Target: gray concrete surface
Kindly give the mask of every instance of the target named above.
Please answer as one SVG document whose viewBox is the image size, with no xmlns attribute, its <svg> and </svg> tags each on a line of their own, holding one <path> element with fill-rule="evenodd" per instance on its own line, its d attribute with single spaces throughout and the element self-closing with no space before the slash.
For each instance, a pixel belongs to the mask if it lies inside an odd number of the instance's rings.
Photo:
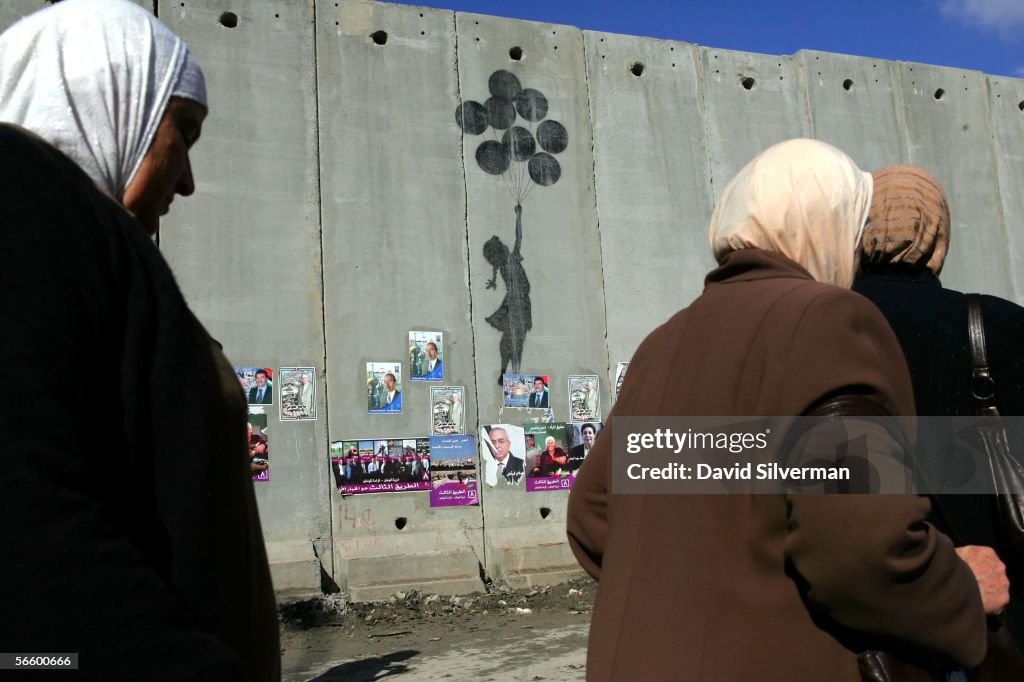
<svg viewBox="0 0 1024 682">
<path fill-rule="evenodd" d="M 160 3 L 160 18 L 187 42 L 206 72 L 210 113 L 192 157 L 197 190 L 192 198 L 179 197 L 161 226 L 161 247 L 194 311 L 236 367 L 316 366 L 320 419 L 302 423 L 278 421 L 280 391 L 268 411 L 270 482 L 255 484 L 275 585 L 282 590 L 306 590 L 321 583 L 313 542 L 331 536 L 329 477 L 325 468 L 327 429 L 324 368 L 324 322 L 321 275 L 319 165 L 309 161 L 317 158 L 316 77 L 314 70 L 313 3 L 253 0 L 233 9 L 239 21 L 233 29 L 219 22 L 227 4 L 213 0 Z"/>
<path fill-rule="evenodd" d="M 541 91 L 548 104 L 545 120 L 559 121 L 568 131 L 568 147 L 556 155 L 562 176 L 552 186 L 532 186 L 523 163 L 512 161 L 508 178 L 485 173 L 476 162 L 476 150 L 484 139 L 501 136 L 501 130 L 465 136 L 463 150 L 466 184 L 471 308 L 476 347 L 476 389 L 483 423 L 498 423 L 502 396 L 499 384 L 501 333 L 487 322 L 510 290 L 499 274 L 493 290 L 486 287 L 494 272 L 484 256 L 484 244 L 495 235 L 511 250 L 515 242 L 516 182 L 523 183 L 521 263 L 529 281 L 533 328 L 525 337 L 521 372 L 549 375 L 549 400 L 556 420 L 568 421 L 568 375 L 573 374 L 608 374 L 601 257 L 594 192 L 594 164 L 582 33 L 578 29 L 461 13 L 456 18 L 459 45 L 458 66 L 462 100 L 484 102 L 490 95 L 489 80 L 500 69 L 514 74 L 523 88 Z M 493 579 L 503 578 L 516 585 L 556 581 L 572 576 L 577 569 L 564 538 L 565 499 L 565 492 L 526 493 L 522 482 L 518 488 L 486 487 L 481 496 L 485 530 L 485 569 Z M 515 124 L 538 132 L 541 124 L 518 117 Z M 602 381 L 603 404 L 607 405 L 607 383 Z M 551 511 L 545 519 L 540 509 Z"/>
<path fill-rule="evenodd" d="M 846 151 L 862 169 L 873 169 L 895 163 L 906 162 L 908 157 L 906 135 L 903 124 L 902 101 L 893 63 L 881 60 L 812 51 L 802 51 L 798 54 L 803 68 L 813 136 Z"/>
<path fill-rule="evenodd" d="M 322 179 L 325 307 L 330 389 L 330 440 L 427 436 L 430 429 L 429 383 L 408 381 L 408 331 L 417 330 L 443 331 L 445 384 L 467 386 L 467 424 L 476 422 L 474 338 L 470 327 L 464 181 L 460 132 L 453 115 L 459 102 L 453 13 L 409 6 L 368 3 L 319 4 L 317 22 L 317 51 Z M 432 509 L 426 493 L 340 496 L 332 494 L 336 580 L 357 600 L 384 596 L 409 585 L 429 583 L 436 592 L 465 592 L 481 588 L 480 565 L 483 560 L 482 516 L 478 507 Z M 403 364 L 402 414 L 367 414 L 366 362 L 395 361 Z M 376 44 L 370 35 L 381 30 L 388 35 L 385 44 Z M 395 520 L 405 518 L 407 525 L 399 530 Z"/>
<path fill-rule="evenodd" d="M 597 192 L 607 310 L 608 344 L 611 371 L 604 381 L 613 382 L 616 363 L 628 361 L 638 344 L 654 328 L 701 293 L 704 276 L 715 264 L 707 246 L 706 229 L 712 208 L 698 48 L 685 43 L 589 32 L 585 33 L 591 111 L 593 120 Z"/>
<path fill-rule="evenodd" d="M 715 201 L 728 181 L 750 160 L 768 146 L 789 138 L 810 136 L 810 123 L 799 61 L 792 57 L 755 54 L 709 48 L 700 48 L 706 123 L 706 142 L 710 156 L 711 188 Z"/>
<path fill-rule="evenodd" d="M 1011 275 L 1018 302 L 1024 294 L 1024 147 L 1020 144 L 1024 137 L 1024 80 L 991 76 L 988 79 L 989 103 L 994 137 L 993 141 L 998 169 L 1002 232 L 1008 251 Z"/>
<path fill-rule="evenodd" d="M 372 599 L 414 586 L 444 593 L 479 591 L 483 574 L 519 586 L 561 581 L 576 570 L 564 539 L 566 494 L 484 489 L 481 508 L 431 509 L 426 493 L 341 496 L 334 491 L 327 452 L 330 440 L 424 436 L 428 431 L 428 385 L 404 381 L 402 415 L 366 414 L 365 362 L 406 359 L 409 330 L 444 331 L 446 382 L 467 388 L 467 427 L 522 417 L 499 407 L 499 332 L 487 322 L 506 294 L 500 275 L 493 291 L 483 246 L 493 235 L 513 246 L 516 202 L 501 178 L 482 172 L 474 155 L 484 136 L 464 136 L 453 115 L 462 100 L 487 100 L 489 74 L 504 69 L 548 97 L 548 118 L 562 122 L 570 133 L 557 184 L 533 188 L 524 203 L 522 256 L 531 287 L 533 326 L 525 342 L 522 371 L 549 374 L 555 417 L 566 417 L 568 374 L 600 374 L 603 412 L 609 412 L 611 373 L 651 329 L 698 294 L 711 263 L 705 229 L 716 195 L 738 169 L 766 146 L 789 137 L 809 134 L 841 146 L 867 169 L 905 160 L 934 171 L 950 193 L 954 225 L 946 285 L 1024 301 L 1024 111 L 1024 80 L 945 68 L 807 51 L 791 56 L 762 55 L 365 0 L 254 0 L 238 5 L 216 0 L 159 3 L 160 17 L 189 43 L 206 71 L 212 111 L 192 158 L 198 187 L 195 197 L 178 199 L 162 228 L 161 246 L 195 312 L 237 366 L 316 366 L 319 420 L 311 423 L 281 423 L 271 414 L 271 481 L 256 488 L 276 586 L 283 592 L 318 591 L 323 570 L 356 599 Z M 17 0 L 0 4 L 0 29 L 42 4 L 41 0 Z M 229 29 L 218 21 L 226 10 L 238 14 L 238 26 Z M 370 37 L 379 30 L 388 33 L 384 45 Z"/>
<path fill-rule="evenodd" d="M 928 168 L 943 185 L 949 197 L 952 219 L 950 249 L 942 275 L 944 285 L 963 291 L 977 291 L 1010 298 L 1014 297 L 1004 228 L 1000 215 L 999 183 L 986 80 L 983 73 L 911 63 L 902 63 L 897 66 L 905 108 L 910 162 Z"/>
</svg>

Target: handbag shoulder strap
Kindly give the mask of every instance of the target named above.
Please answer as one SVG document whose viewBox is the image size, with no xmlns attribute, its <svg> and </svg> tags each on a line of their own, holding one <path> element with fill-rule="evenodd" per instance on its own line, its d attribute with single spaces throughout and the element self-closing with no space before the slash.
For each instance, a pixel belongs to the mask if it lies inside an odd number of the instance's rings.
<svg viewBox="0 0 1024 682">
<path fill-rule="evenodd" d="M 967 306 L 971 361 L 971 391 L 975 400 L 976 414 L 980 416 L 999 416 L 995 395 L 995 381 L 988 363 L 985 338 L 984 323 L 981 306 L 981 297 L 977 294 L 966 294 Z"/>
</svg>

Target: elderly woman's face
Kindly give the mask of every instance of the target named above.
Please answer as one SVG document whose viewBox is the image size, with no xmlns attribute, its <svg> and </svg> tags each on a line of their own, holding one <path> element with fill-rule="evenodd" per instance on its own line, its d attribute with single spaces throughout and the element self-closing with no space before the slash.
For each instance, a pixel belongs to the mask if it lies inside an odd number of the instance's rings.
<svg viewBox="0 0 1024 682">
<path fill-rule="evenodd" d="M 195 188 L 189 158 L 189 151 L 200 135 L 203 122 L 207 112 L 203 106 L 192 100 L 172 96 L 164 113 L 151 145 L 136 174 L 126 189 L 122 198 L 123 205 L 132 212 L 150 235 L 156 233 L 160 216 L 167 213 L 175 194 L 191 195 Z"/>
</svg>

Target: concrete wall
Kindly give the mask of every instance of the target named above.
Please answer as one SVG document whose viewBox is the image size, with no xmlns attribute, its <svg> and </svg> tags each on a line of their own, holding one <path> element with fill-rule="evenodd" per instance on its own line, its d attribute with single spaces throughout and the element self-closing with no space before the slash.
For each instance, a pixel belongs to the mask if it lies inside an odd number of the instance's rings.
<svg viewBox="0 0 1024 682">
<path fill-rule="evenodd" d="M 467 387 L 467 426 L 522 419 L 499 405 L 500 333 L 488 320 L 507 292 L 500 276 L 493 290 L 484 246 L 495 236 L 511 249 L 515 236 L 516 188 L 480 169 L 476 148 L 489 135 L 463 135 L 454 113 L 462 101 L 486 101 L 492 73 L 504 70 L 547 97 L 547 115 L 569 131 L 558 183 L 533 188 L 523 202 L 522 265 L 529 278 L 532 326 L 523 345 L 522 372 L 549 374 L 556 418 L 566 418 L 568 374 L 599 374 L 604 414 L 608 414 L 611 374 L 651 329 L 699 294 L 711 266 L 705 232 L 715 198 L 735 171 L 766 146 L 792 136 L 813 136 L 838 145 L 866 169 L 904 160 L 923 165 L 940 177 L 950 195 L 955 227 L 944 280 L 952 288 L 990 292 L 1024 303 L 1024 109 L 1024 81 L 967 71 L 807 51 L 791 56 L 759 55 L 468 14 L 359 0 L 159 2 L 159 16 L 189 43 L 206 70 L 212 109 L 193 158 L 198 190 L 193 198 L 178 200 L 162 228 L 162 247 L 196 313 L 238 366 L 316 366 L 320 419 L 306 423 L 271 422 L 271 481 L 256 488 L 276 585 L 281 592 L 318 590 L 325 574 L 358 599 L 378 598 L 408 586 L 459 593 L 481 588 L 483 576 L 523 585 L 558 581 L 576 570 L 564 540 L 565 494 L 484 487 L 481 507 L 431 508 L 426 493 L 340 496 L 329 471 L 328 442 L 345 439 L 425 436 L 428 430 L 428 384 L 403 382 L 404 409 L 401 415 L 368 415 L 365 401 L 366 361 L 406 361 L 409 330 L 444 331 L 446 383 Z M 0 27 L 43 4 L 36 0 L 20 0 L 0 6 Z M 224 26 L 223 13 L 235 12 L 237 26 Z"/>
</svg>

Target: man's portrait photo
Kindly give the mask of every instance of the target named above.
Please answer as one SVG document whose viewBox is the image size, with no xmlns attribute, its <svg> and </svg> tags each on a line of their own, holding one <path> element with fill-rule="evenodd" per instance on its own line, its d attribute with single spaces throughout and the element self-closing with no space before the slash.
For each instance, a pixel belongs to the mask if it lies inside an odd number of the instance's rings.
<svg viewBox="0 0 1024 682">
<path fill-rule="evenodd" d="M 439 382 L 443 381 L 443 364 L 442 360 L 443 348 L 443 334 L 439 332 L 409 331 L 409 347 L 410 351 L 409 366 L 409 381 L 430 381 Z"/>
<path fill-rule="evenodd" d="M 506 484 L 519 486 L 524 473 L 524 431 L 522 426 L 503 424 L 483 425 L 480 430 L 480 445 L 481 459 L 484 466 L 484 479 L 492 487 L 498 484 L 498 478 L 503 479 Z"/>
<path fill-rule="evenodd" d="M 251 367 L 249 368 L 236 368 L 236 374 L 245 393 L 248 405 L 274 405 L 273 384 L 273 369 L 261 367 Z"/>
<path fill-rule="evenodd" d="M 535 376 L 533 380 L 533 389 L 529 396 L 528 407 L 533 408 L 545 408 L 549 407 L 549 393 L 547 385 L 547 376 Z"/>
<path fill-rule="evenodd" d="M 367 366 L 368 412 L 372 414 L 377 413 L 387 413 L 396 414 L 402 412 L 401 376 L 401 363 L 375 362 L 369 362 Z"/>
</svg>

